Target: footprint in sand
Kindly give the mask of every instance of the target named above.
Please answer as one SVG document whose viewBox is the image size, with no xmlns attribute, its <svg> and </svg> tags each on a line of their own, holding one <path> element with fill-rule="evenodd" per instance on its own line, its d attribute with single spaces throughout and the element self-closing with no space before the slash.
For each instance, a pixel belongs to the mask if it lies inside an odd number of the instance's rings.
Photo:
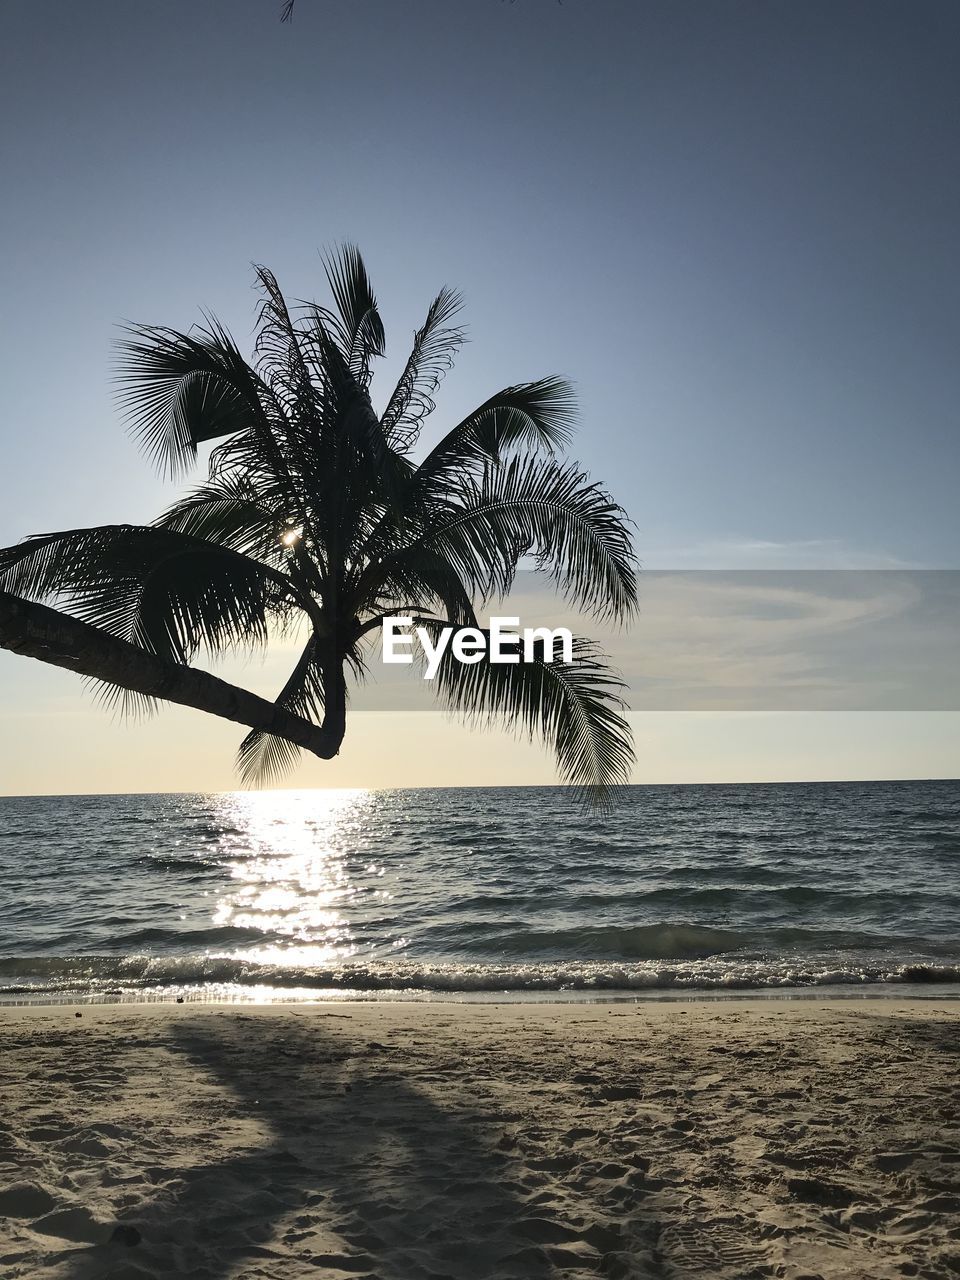
<svg viewBox="0 0 960 1280">
<path fill-rule="evenodd" d="M 679 1223 L 668 1226 L 660 1233 L 657 1248 L 664 1265 L 664 1280 L 703 1280 L 706 1276 L 713 1280 L 752 1280 L 769 1274 L 764 1253 L 744 1241 L 742 1235 L 736 1228 L 705 1222 L 699 1225 L 691 1223 Z"/>
</svg>

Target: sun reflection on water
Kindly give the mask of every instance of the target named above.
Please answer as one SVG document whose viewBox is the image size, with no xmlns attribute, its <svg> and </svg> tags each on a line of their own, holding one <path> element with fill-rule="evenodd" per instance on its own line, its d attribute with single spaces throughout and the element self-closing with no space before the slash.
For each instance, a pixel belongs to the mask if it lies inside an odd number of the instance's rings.
<svg viewBox="0 0 960 1280">
<path fill-rule="evenodd" d="M 219 816 L 227 832 L 222 849 L 231 875 L 219 896 L 214 916 L 214 925 L 259 931 L 265 936 L 262 945 L 244 945 L 243 955 L 256 963 L 324 965 L 347 960 L 360 949 L 345 908 L 361 893 L 387 900 L 389 894 L 371 888 L 369 881 L 383 876 L 385 868 L 369 861 L 364 849 L 375 794 L 364 789 L 230 793 L 221 798 Z"/>
</svg>

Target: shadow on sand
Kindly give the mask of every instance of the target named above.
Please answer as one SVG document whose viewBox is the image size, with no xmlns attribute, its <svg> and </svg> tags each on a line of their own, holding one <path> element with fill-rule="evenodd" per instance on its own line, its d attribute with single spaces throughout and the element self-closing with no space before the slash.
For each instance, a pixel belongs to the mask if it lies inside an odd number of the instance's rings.
<svg viewBox="0 0 960 1280">
<path fill-rule="evenodd" d="M 388 1046 L 323 1029 L 319 1019 L 336 1015 L 312 1014 L 309 1032 L 297 1023 L 303 1015 L 253 1019 L 232 1014 L 189 1017 L 170 1026 L 168 1045 L 195 1062 L 198 1074 L 213 1086 L 205 1115 L 196 1115 L 197 1131 L 255 1123 L 260 1142 L 223 1157 L 223 1145 L 209 1139 L 210 1158 L 192 1166 L 145 1169 L 156 1190 L 151 1200 L 135 1204 L 118 1220 L 137 1229 L 143 1239 L 133 1248 L 116 1241 L 75 1253 L 69 1272 L 70 1280 L 127 1279 L 172 1275 L 211 1280 L 233 1277 L 367 1276 L 385 1280 L 480 1280 L 499 1271 L 536 1280 L 556 1274 L 549 1258 L 549 1240 L 526 1240 L 508 1228 L 525 1218 L 509 1157 L 483 1142 L 484 1116 L 439 1107 L 392 1065 Z M 491 1145 L 503 1129 L 490 1125 Z"/>
</svg>

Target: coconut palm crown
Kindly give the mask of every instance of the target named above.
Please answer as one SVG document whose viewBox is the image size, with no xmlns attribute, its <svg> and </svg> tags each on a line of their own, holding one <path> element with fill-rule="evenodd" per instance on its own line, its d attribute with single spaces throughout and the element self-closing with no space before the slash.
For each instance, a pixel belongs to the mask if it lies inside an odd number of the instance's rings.
<svg viewBox="0 0 960 1280">
<path fill-rule="evenodd" d="M 227 331 L 213 318 L 186 333 L 164 327 L 134 326 L 121 345 L 119 394 L 133 433 L 162 468 L 177 478 L 210 441 L 209 477 L 148 526 L 112 525 L 34 536 L 0 553 L 0 590 L 29 601 L 59 599 L 72 616 L 181 670 L 202 650 L 213 656 L 263 645 L 279 631 L 307 638 L 276 705 L 320 728 L 309 749 L 328 759 L 344 740 L 349 678 L 361 679 L 383 617 L 404 613 L 426 628 L 478 626 L 477 610 L 508 593 L 521 562 L 550 576 L 568 603 L 596 616 L 624 620 L 636 605 L 635 563 L 625 514 L 609 495 L 560 454 L 570 437 L 575 411 L 569 384 L 554 376 L 509 387 L 492 396 L 427 449 L 416 449 L 423 422 L 464 335 L 454 321 L 461 299 L 446 288 L 433 301 L 383 413 L 376 414 L 370 396 L 371 362 L 385 351 L 383 326 L 364 263 L 349 245 L 324 261 L 334 305 L 288 307 L 270 270 L 255 268 L 261 294 L 254 359 L 248 364 Z M 575 637 L 572 662 L 473 663 L 444 658 L 432 687 L 446 705 L 471 720 L 506 722 L 553 745 L 564 781 L 600 791 L 627 779 L 633 757 L 620 680 L 591 641 Z M 290 764 L 301 749 L 287 737 L 256 728 L 240 744 L 238 766 L 245 783 L 267 782 Z"/>
</svg>

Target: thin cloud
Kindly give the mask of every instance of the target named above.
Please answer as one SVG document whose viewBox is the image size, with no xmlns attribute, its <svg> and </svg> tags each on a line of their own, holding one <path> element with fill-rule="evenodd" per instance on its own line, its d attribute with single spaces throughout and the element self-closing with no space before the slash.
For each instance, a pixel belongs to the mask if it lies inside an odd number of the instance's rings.
<svg viewBox="0 0 960 1280">
<path fill-rule="evenodd" d="M 927 566 L 906 560 L 882 550 L 853 547 L 839 539 L 813 539 L 783 540 L 743 537 L 731 537 L 706 540 L 694 543 L 648 549 L 644 557 L 645 567 L 649 569 L 820 569 L 824 570 L 919 569 Z"/>
</svg>

